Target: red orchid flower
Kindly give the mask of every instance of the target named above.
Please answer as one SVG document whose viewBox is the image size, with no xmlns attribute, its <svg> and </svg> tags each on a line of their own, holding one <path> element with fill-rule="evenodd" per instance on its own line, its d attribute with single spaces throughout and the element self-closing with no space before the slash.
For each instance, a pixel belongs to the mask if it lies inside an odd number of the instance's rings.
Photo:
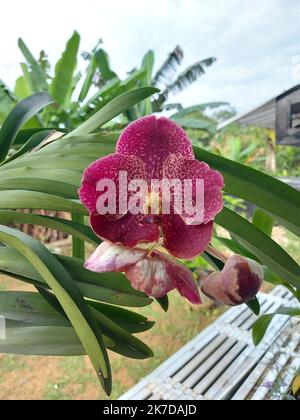
<svg viewBox="0 0 300 420">
<path fill-rule="evenodd" d="M 223 207 L 221 190 L 224 185 L 223 176 L 218 172 L 210 169 L 208 165 L 195 159 L 191 143 L 183 130 L 174 122 L 164 117 L 146 116 L 132 123 L 122 133 L 118 141 L 115 153 L 98 160 L 90 165 L 84 172 L 81 189 L 79 191 L 80 199 L 90 212 L 90 224 L 97 235 L 105 240 L 115 244 L 120 244 L 125 247 L 133 248 L 142 243 L 150 243 L 159 241 L 162 232 L 164 246 L 170 254 L 178 258 L 191 259 L 203 252 L 211 240 L 213 231 L 213 220 Z M 99 181 L 107 179 L 115 182 L 117 197 L 122 197 L 123 192 L 120 188 L 119 177 L 120 172 L 127 172 L 128 181 L 137 179 L 146 181 L 149 188 L 150 202 L 152 199 L 150 191 L 151 180 L 190 180 L 194 181 L 198 179 L 204 181 L 204 211 L 202 223 L 195 225 L 188 223 L 189 214 L 178 214 L 175 208 L 168 214 L 164 214 L 160 211 L 154 214 L 132 214 L 129 210 L 126 215 L 116 211 L 115 215 L 100 214 L 97 210 L 97 202 L 103 193 L 97 187 Z M 196 192 L 193 185 L 192 195 L 194 200 Z M 158 200 L 162 199 L 158 194 Z"/>
<path fill-rule="evenodd" d="M 260 289 L 264 278 L 264 274 L 261 265 L 251 259 L 238 255 L 234 255 L 228 259 L 222 271 L 212 273 L 203 280 L 201 286 L 201 291 L 208 297 L 218 303 L 230 306 L 237 306 L 254 299 Z"/>
<path fill-rule="evenodd" d="M 157 298 L 166 296 L 168 292 L 177 289 L 180 294 L 194 304 L 201 304 L 200 295 L 191 271 L 184 265 L 174 258 L 162 252 L 156 250 L 152 251 L 148 249 L 136 248 L 126 248 L 121 245 L 112 244 L 107 242 L 103 242 L 90 257 L 85 264 L 85 268 L 91 271 L 103 273 L 106 272 L 124 272 L 134 288 L 143 292 L 150 296 Z"/>
</svg>

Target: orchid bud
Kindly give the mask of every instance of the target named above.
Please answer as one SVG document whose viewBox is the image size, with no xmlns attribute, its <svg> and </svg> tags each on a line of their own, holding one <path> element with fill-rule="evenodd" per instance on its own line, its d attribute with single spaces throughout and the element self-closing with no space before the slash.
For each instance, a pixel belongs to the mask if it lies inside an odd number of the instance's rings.
<svg viewBox="0 0 300 420">
<path fill-rule="evenodd" d="M 263 282 L 263 271 L 261 267 L 257 262 L 239 255 L 234 255 L 228 259 L 222 271 L 220 272 L 214 272 L 203 280 L 201 286 L 201 290 L 206 296 L 219 303 L 230 306 L 236 306 L 247 302 L 255 298 Z"/>
</svg>

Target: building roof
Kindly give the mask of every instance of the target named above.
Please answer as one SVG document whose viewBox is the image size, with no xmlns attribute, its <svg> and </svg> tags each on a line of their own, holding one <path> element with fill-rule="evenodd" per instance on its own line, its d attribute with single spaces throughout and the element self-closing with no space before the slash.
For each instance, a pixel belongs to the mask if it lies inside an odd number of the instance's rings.
<svg viewBox="0 0 300 420">
<path fill-rule="evenodd" d="M 292 88 L 275 97 L 253 109 L 245 113 L 238 115 L 219 124 L 218 128 L 219 130 L 233 123 L 237 123 L 273 129 L 275 129 L 276 125 L 276 105 L 277 101 L 285 96 L 290 94 L 297 90 L 300 90 L 300 85 L 297 85 Z"/>
</svg>

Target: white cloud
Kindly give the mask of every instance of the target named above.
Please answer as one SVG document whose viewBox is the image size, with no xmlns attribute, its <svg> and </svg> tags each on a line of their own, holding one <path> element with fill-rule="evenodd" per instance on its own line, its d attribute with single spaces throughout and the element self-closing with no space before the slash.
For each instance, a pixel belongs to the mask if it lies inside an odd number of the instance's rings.
<svg viewBox="0 0 300 420">
<path fill-rule="evenodd" d="M 94 0 L 79 1 L 55 0 L 47 3 L 36 0 L 11 0 L 2 4 L 2 19 L 0 29 L 1 42 L 0 47 L 0 77 L 11 85 L 19 73 L 19 63 L 22 57 L 17 47 L 17 38 L 21 35 L 36 55 L 42 47 L 46 50 L 53 62 L 58 58 L 67 39 L 75 28 L 82 36 L 81 50 L 91 49 L 100 36 L 104 41 L 105 48 L 109 51 L 113 67 L 123 75 L 129 70 L 139 64 L 144 53 L 150 48 L 155 49 L 158 65 L 166 55 L 178 43 L 184 48 L 186 66 L 201 58 L 213 55 L 218 58 L 218 62 L 210 68 L 205 76 L 187 90 L 176 97 L 176 101 L 182 101 L 185 105 L 216 100 L 228 100 L 241 111 L 245 110 L 289 87 L 295 82 L 292 69 L 294 57 L 300 54 L 299 32 L 300 4 L 299 0 L 252 0 L 248 3 L 237 0 L 112 0 L 108 1 Z"/>
</svg>

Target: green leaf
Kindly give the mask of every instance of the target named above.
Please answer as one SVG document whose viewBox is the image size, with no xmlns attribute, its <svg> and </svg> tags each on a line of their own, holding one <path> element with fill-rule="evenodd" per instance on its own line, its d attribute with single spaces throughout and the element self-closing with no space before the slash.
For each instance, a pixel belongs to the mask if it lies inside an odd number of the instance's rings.
<svg viewBox="0 0 300 420">
<path fill-rule="evenodd" d="M 135 307 L 142 307 L 150 304 L 152 300 L 144 294 L 133 289 L 130 283 L 124 275 L 120 273 L 109 273 L 101 274 L 88 271 L 83 266 L 83 261 L 78 259 L 53 254 L 69 273 L 75 283 L 81 292 L 85 297 L 96 301 L 100 301 L 122 306 Z M 43 278 L 21 254 L 9 247 L 0 247 L 0 263 L 1 271 L 8 275 L 39 287 L 45 287 L 46 284 Z"/>
<path fill-rule="evenodd" d="M 148 97 L 152 95 L 158 91 L 156 88 L 146 87 L 135 89 L 129 92 L 124 93 L 111 101 L 90 118 L 85 122 L 73 131 L 65 136 L 67 137 L 65 138 L 72 137 L 91 133 L 121 113 L 126 111 L 139 102 Z"/>
<path fill-rule="evenodd" d="M 298 289 L 300 289 L 300 267 L 278 244 L 256 227 L 240 216 L 225 207 L 221 213 L 216 218 L 216 223 L 224 227 L 228 231 L 233 234 L 244 247 L 256 256 L 263 265 L 267 265 L 273 271 Z"/>
<path fill-rule="evenodd" d="M 151 349 L 145 344 L 137 338 L 130 334 L 124 329 L 100 312 L 91 308 L 90 308 L 93 315 L 98 322 L 101 327 L 103 331 L 110 339 L 116 343 L 119 342 L 123 343 L 123 346 L 129 347 L 129 351 L 127 354 L 128 357 L 132 357 L 142 359 L 153 357 L 153 353 Z"/>
<path fill-rule="evenodd" d="M 93 78 L 95 73 L 96 67 L 96 65 L 95 54 L 93 54 L 86 72 L 86 76 L 81 89 L 78 99 L 79 102 L 83 102 L 87 96 L 91 87 L 93 83 Z"/>
<path fill-rule="evenodd" d="M 150 86 L 152 81 L 152 76 L 154 65 L 154 59 L 155 61 L 154 52 L 151 50 L 147 52 L 143 58 L 141 67 L 146 70 L 146 73 L 142 81 L 142 85 L 145 86 Z M 150 99 L 146 99 L 145 101 L 140 104 L 140 112 L 142 116 L 151 114 L 152 112 L 152 108 L 151 101 Z"/>
<path fill-rule="evenodd" d="M 85 259 L 85 244 L 84 240 L 73 235 L 72 240 L 72 256 L 76 258 Z M 84 217 L 85 216 L 74 213 L 73 215 L 72 213 L 72 222 L 76 224 L 83 225 L 84 225 Z"/>
<path fill-rule="evenodd" d="M 163 311 L 167 313 L 169 308 L 169 300 L 167 295 L 161 298 L 157 298 L 156 300 L 160 306 L 163 310 Z"/>
<path fill-rule="evenodd" d="M 77 56 L 79 48 L 80 40 L 79 34 L 75 31 L 74 33 L 67 43 L 67 46 L 60 59 L 57 63 L 55 67 L 55 75 L 52 81 L 50 88 L 50 92 L 54 99 L 63 107 L 66 105 L 66 101 L 69 96 L 69 93 L 73 86 L 73 80 L 74 74 L 77 64 Z"/>
<path fill-rule="evenodd" d="M 147 358 L 153 356 L 151 349 L 138 339 L 132 336 L 129 332 L 106 316 L 100 309 L 103 305 L 99 306 L 96 302 L 93 306 L 89 305 L 91 311 L 98 323 L 101 329 L 114 344 L 112 350 L 129 357 L 140 359 Z M 64 316 L 67 316 L 57 299 L 52 292 L 38 288 L 39 291 L 46 301 L 51 304 L 53 308 L 59 312 Z"/>
<path fill-rule="evenodd" d="M 7 115 L 14 107 L 17 102 L 17 100 L 14 96 L 13 94 L 4 83 L 0 78 L 0 125 L 4 121 Z"/>
<path fill-rule="evenodd" d="M 140 333 L 148 330 L 153 327 L 155 323 L 149 320 L 144 316 L 120 307 L 110 305 L 92 301 L 89 301 L 88 304 L 101 313 L 126 330 L 130 333 Z"/>
<path fill-rule="evenodd" d="M 241 255 L 251 259 L 253 260 L 257 260 L 257 258 L 254 254 L 250 252 L 237 241 L 233 239 L 224 238 L 220 237 L 215 237 L 215 239 L 222 243 L 224 245 L 231 251 L 235 254 Z"/>
<path fill-rule="evenodd" d="M 77 213 L 85 215 L 89 215 L 88 214 L 87 210 L 77 201 L 65 199 L 61 197 L 56 196 L 39 192 L 22 190 L 11 190 L 7 191 L 0 191 L 0 209 L 37 209 L 52 210 L 63 211 L 73 213 Z"/>
<path fill-rule="evenodd" d="M 184 128 L 187 129 L 195 129 L 215 132 L 216 130 L 216 125 L 212 120 L 210 121 L 206 119 L 186 118 L 188 117 L 182 118 L 177 117 L 177 119 L 173 118 L 176 122 Z"/>
<path fill-rule="evenodd" d="M 254 344 L 257 345 L 262 341 L 275 315 L 282 315 L 291 317 L 292 316 L 300 316 L 300 309 L 292 308 L 285 308 L 283 307 L 278 309 L 275 313 L 263 315 L 256 321 L 252 328 L 252 332 L 253 340 Z"/>
<path fill-rule="evenodd" d="M 95 160 L 95 156 L 82 156 L 84 157 L 68 155 L 67 153 L 63 154 L 57 154 L 48 156 L 48 158 L 40 159 L 40 155 L 38 153 L 34 153 L 27 156 L 23 156 L 20 158 L 12 162 L 9 162 L 1 167 L 0 167 L 1 175 L 7 170 L 19 168 L 26 168 L 33 167 L 36 169 L 40 168 L 45 169 L 61 169 L 82 172 L 91 162 Z"/>
<path fill-rule="evenodd" d="M 9 178 L 0 179 L 0 191 L 11 190 L 16 190 L 14 189 L 22 190 L 35 191 L 48 194 L 54 195 L 59 197 L 63 197 L 71 199 L 78 199 L 78 190 L 77 186 L 63 182 L 44 179 L 40 179 L 32 178 L 28 177 L 23 179 L 13 177 Z"/>
<path fill-rule="evenodd" d="M 257 209 L 254 214 L 252 223 L 263 232 L 267 235 L 271 237 L 273 229 L 274 223 L 273 219 L 266 213 L 260 209 Z"/>
<path fill-rule="evenodd" d="M 211 254 L 207 251 L 206 250 L 203 254 L 203 258 L 214 268 L 217 270 L 221 271 L 224 267 L 224 263 L 213 255 Z"/>
<path fill-rule="evenodd" d="M 192 106 L 181 110 L 172 115 L 170 118 L 177 120 L 177 119 L 184 118 L 190 115 L 190 114 L 197 113 L 202 114 L 208 109 L 213 109 L 218 108 L 230 105 L 226 102 L 213 102 L 209 103 L 206 103 Z"/>
<path fill-rule="evenodd" d="M 26 143 L 15 153 L 5 160 L 5 164 L 25 154 L 35 148 L 43 142 L 53 131 L 54 130 L 44 130 L 37 133 L 30 137 Z"/>
<path fill-rule="evenodd" d="M 26 45 L 24 41 L 20 38 L 19 37 L 18 44 L 18 45 L 26 60 L 30 67 L 31 73 L 31 82 L 35 92 L 44 91 L 48 91 L 47 75 L 45 73 Z"/>
<path fill-rule="evenodd" d="M 51 169 L 40 167 L 41 168 L 25 167 L 16 167 L 15 169 L 12 167 L 5 170 L 0 171 L 1 175 L 1 179 L 12 178 L 18 177 L 19 178 L 34 178 L 50 180 L 59 181 L 63 180 L 67 183 L 79 187 L 81 180 L 82 176 L 82 172 L 77 171 L 73 170 L 63 169 Z M 1 168 L 5 169 L 4 167 Z"/>
<path fill-rule="evenodd" d="M 43 128 L 26 128 L 19 131 L 13 143 L 14 146 L 22 146 L 34 135 L 41 132 L 42 131 L 53 131 L 54 129 L 50 127 L 46 128 L 42 127 Z M 55 131 L 59 131 L 58 127 Z"/>
<path fill-rule="evenodd" d="M 86 352 L 67 318 L 51 306 L 38 293 L 26 292 L 0 292 L 0 299 L 1 313 L 6 322 L 6 339 L 0 341 L 0 352 L 14 354 L 55 355 L 81 355 L 86 354 Z M 107 335 L 103 334 L 103 340 L 108 349 L 128 357 L 143 359 L 148 357 L 149 349 L 145 352 L 143 348 L 143 343 L 128 334 L 130 339 L 126 335 L 126 343 L 123 337 L 117 335 L 111 328 L 107 328 Z M 127 324 L 129 328 L 135 329 L 139 329 L 141 322 L 140 315 L 123 310 L 122 316 L 129 313 L 132 320 Z M 140 326 L 143 330 L 151 328 L 153 323 L 148 322 L 145 318 L 144 325 Z M 142 348 L 142 349 L 132 347 L 131 341 L 134 341 L 134 345 Z M 110 326 L 115 327 L 115 323 L 113 322 Z M 51 293 L 48 292 L 47 299 Z M 42 292 L 43 297 L 46 295 Z"/>
<path fill-rule="evenodd" d="M 71 327 L 43 326 L 29 326 L 25 328 L 22 326 L 15 326 L 11 325 L 6 330 L 6 339 L 0 341 L 0 352 L 2 353 L 22 355 L 55 356 L 75 356 L 87 354 L 77 336 L 75 330 Z"/>
<path fill-rule="evenodd" d="M 19 223 L 22 224 L 29 224 L 39 226 L 44 226 L 56 230 L 67 233 L 75 237 L 88 242 L 94 245 L 99 245 L 100 240 L 93 232 L 90 227 L 83 225 L 85 224 L 76 223 L 73 221 L 68 220 L 59 218 L 29 213 L 26 213 L 9 210 L 0 210 L 0 224 L 6 225 Z"/>
<path fill-rule="evenodd" d="M 70 275 L 51 253 L 39 242 L 29 236 L 8 227 L 0 226 L 0 241 L 5 244 L 13 247 L 26 257 L 52 289 L 63 308 L 88 354 L 100 380 L 106 392 L 110 395 L 111 389 L 111 375 L 109 362 L 105 347 L 103 342 L 101 333 L 95 320 L 88 308 L 79 290 L 74 283 Z"/>
<path fill-rule="evenodd" d="M 261 309 L 260 304 L 257 298 L 254 298 L 254 299 L 246 303 L 246 304 L 251 311 L 257 316 L 261 315 L 260 314 Z"/>
<path fill-rule="evenodd" d="M 213 154 L 202 149 L 195 147 L 194 151 L 197 159 L 201 160 L 209 164 L 213 168 L 218 170 L 223 174 L 225 181 L 225 191 L 229 193 L 240 197 L 255 204 L 262 209 L 270 214 L 272 217 L 300 237 L 300 193 L 293 188 L 278 180 L 254 169 L 249 167 Z"/>
<path fill-rule="evenodd" d="M 96 64 L 98 67 L 100 71 L 101 77 L 104 81 L 108 81 L 112 79 L 118 78 L 117 74 L 111 70 L 109 60 L 108 54 L 102 49 L 99 49 L 95 54 L 95 58 Z"/>
<path fill-rule="evenodd" d="M 17 104 L 16 106 L 7 117 L 2 126 L 0 130 L 0 162 L 4 160 L 8 153 L 10 147 L 13 143 L 21 127 L 29 120 L 38 112 L 46 106 L 53 102 L 52 98 L 46 93 L 37 93 L 25 99 Z"/>
</svg>

